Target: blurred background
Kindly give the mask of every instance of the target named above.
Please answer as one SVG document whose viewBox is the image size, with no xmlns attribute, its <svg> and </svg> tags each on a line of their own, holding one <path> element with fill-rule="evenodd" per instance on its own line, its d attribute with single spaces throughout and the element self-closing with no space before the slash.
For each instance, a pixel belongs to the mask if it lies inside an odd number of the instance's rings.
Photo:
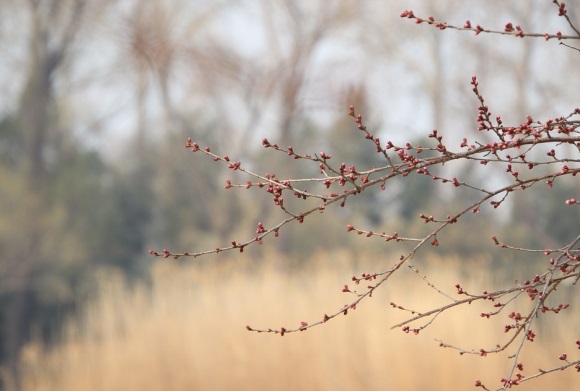
<svg viewBox="0 0 580 391">
<path fill-rule="evenodd" d="M 501 319 L 495 329 L 473 314 L 473 324 L 458 312 L 432 337 L 404 335 L 390 328 L 400 316 L 387 305 L 398 298 L 425 309 L 439 302 L 411 273 L 335 325 L 281 338 L 247 333 L 244 326 L 274 327 L 316 319 L 349 301 L 339 291 L 353 274 L 385 270 L 399 257 L 402 248 L 346 234 L 346 223 L 407 236 L 419 235 L 426 229 L 418 213 L 441 214 L 453 206 L 467 204 L 476 194 L 454 192 L 421 177 L 393 183 L 387 192 L 364 194 L 344 209 L 327 211 L 242 254 L 174 261 L 152 259 L 147 250 L 198 251 L 253 237 L 258 220 L 268 227 L 282 218 L 263 191 L 223 189 L 226 177 L 243 184 L 247 179 L 183 148 L 187 137 L 256 171 L 284 177 L 316 176 L 317 167 L 286 160 L 284 155 L 261 147 L 262 137 L 305 154 L 327 151 L 338 161 L 364 168 L 382 164 L 347 115 L 349 105 L 354 104 L 370 130 L 384 141 L 429 145 L 426 135 L 436 128 L 457 148 L 464 137 L 486 141 L 476 130 L 477 101 L 471 90 L 471 76 L 476 74 L 490 110 L 512 124 L 569 114 L 579 104 L 578 52 L 549 41 L 439 30 L 398 17 L 404 9 L 462 26 L 465 21 L 500 30 L 509 21 L 526 31 L 570 34 L 571 30 L 550 0 L 506 1 L 240 0 L 0 0 L 0 390 L 312 389 L 443 389 L 471 387 L 476 378 L 487 376 L 497 385 L 509 362 L 476 360 L 438 349 L 432 338 L 482 335 L 491 346 L 504 337 Z M 494 233 L 505 242 L 530 248 L 558 248 L 577 235 L 579 215 L 563 204 L 579 191 L 578 180 L 513 194 L 511 203 L 466 219 L 470 227 L 443 234 L 438 250 L 423 254 L 417 262 L 450 290 L 460 280 L 480 291 L 545 269 L 544 259 L 497 250 L 490 238 Z M 557 357 L 577 336 L 580 317 L 577 312 L 563 315 L 558 329 L 547 327 L 537 366 L 558 366 Z M 447 168 L 467 180 L 508 180 L 502 169 L 458 165 Z M 568 1 L 569 16 L 580 26 L 580 2 Z M 416 376 L 429 369 L 438 368 L 433 376 Z M 574 299 L 571 289 L 560 293 L 569 301 Z M 574 380 L 561 376 L 563 390 Z"/>
</svg>

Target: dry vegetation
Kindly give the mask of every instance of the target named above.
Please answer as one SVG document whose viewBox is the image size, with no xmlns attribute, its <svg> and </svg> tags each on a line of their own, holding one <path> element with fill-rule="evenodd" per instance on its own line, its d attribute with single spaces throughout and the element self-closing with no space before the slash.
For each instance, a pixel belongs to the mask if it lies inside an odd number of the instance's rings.
<svg viewBox="0 0 580 391">
<path fill-rule="evenodd" d="M 321 308 L 331 310 L 349 301 L 340 288 L 350 275 L 372 268 L 346 254 L 316 256 L 299 272 L 285 272 L 281 258 L 274 254 L 252 264 L 246 259 L 192 263 L 182 266 L 170 262 L 157 264 L 150 287 L 140 286 L 127 287 L 120 276 L 110 273 L 101 275 L 98 296 L 65 329 L 63 343 L 51 349 L 33 343 L 26 347 L 22 356 L 25 390 L 125 390 L 357 390 L 435 390 L 472 389 L 477 378 L 499 386 L 499 377 L 511 364 L 504 355 L 481 358 L 462 356 L 452 350 L 439 348 L 433 338 L 475 347 L 503 341 L 502 324 L 490 329 L 489 322 L 505 321 L 481 319 L 478 315 L 482 308 L 475 306 L 448 313 L 446 321 L 436 323 L 417 336 L 389 328 L 405 315 L 390 307 L 388 302 L 425 309 L 441 303 L 409 270 L 404 278 L 395 279 L 389 287 L 346 317 L 302 333 L 282 337 L 246 332 L 245 325 L 272 327 L 322 318 Z M 580 323 L 580 313 L 572 310 L 560 315 L 555 329 L 540 330 L 534 357 L 524 356 L 525 373 L 532 374 L 539 368 L 548 369 L 559 365 L 558 357 L 563 346 L 572 354 Z M 423 270 L 433 282 L 458 281 L 474 290 L 495 285 L 485 271 L 486 261 L 433 260 Z M 569 370 L 519 386 L 520 390 L 573 389 L 578 383 L 578 373 Z"/>
</svg>

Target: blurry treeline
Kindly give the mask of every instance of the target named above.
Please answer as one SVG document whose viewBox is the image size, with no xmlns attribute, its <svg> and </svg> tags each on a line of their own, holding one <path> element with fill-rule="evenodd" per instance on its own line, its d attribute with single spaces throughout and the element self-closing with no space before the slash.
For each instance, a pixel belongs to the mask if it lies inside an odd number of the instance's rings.
<svg viewBox="0 0 580 391">
<path fill-rule="evenodd" d="M 193 251 L 252 237 L 258 220 L 270 225 L 279 218 L 266 193 L 223 189 L 226 177 L 242 183 L 246 180 L 182 148 L 187 137 L 260 172 L 275 172 L 278 177 L 317 174 L 317 167 L 302 165 L 260 147 L 263 137 L 303 153 L 330 152 L 335 160 L 362 167 L 382 164 L 346 115 L 348 106 L 353 103 L 383 140 L 429 142 L 420 138 L 436 127 L 449 137 L 475 136 L 476 102 L 468 85 L 472 74 L 477 74 L 491 110 L 517 125 L 529 114 L 539 119 L 570 113 L 578 103 L 578 54 L 555 43 L 438 31 L 398 18 L 410 2 L 263 0 L 251 1 L 129 0 L 2 0 L 0 16 L 0 245 L 0 357 L 4 375 L 18 380 L 18 357 L 21 346 L 33 333 L 55 342 L 62 319 L 90 296 L 97 269 L 115 267 L 129 279 L 146 279 L 152 259 L 146 254 L 149 248 Z M 284 231 L 279 239 L 265 243 L 293 258 L 295 268 L 314 251 L 330 247 L 385 251 L 384 244 L 345 234 L 346 222 L 361 222 L 377 230 L 414 234 L 425 228 L 417 213 L 441 213 L 451 206 L 468 202 L 469 194 L 454 193 L 423 178 L 410 177 L 379 194 L 366 194 L 343 210 L 327 213 Z M 501 234 L 504 241 L 532 247 L 556 247 L 576 233 L 578 218 L 562 207 L 564 200 L 578 194 L 579 184 L 560 182 L 549 192 L 532 189 L 516 197 L 510 208 L 482 212 L 468 230 L 457 230 L 437 251 L 467 256 L 486 254 L 494 265 L 511 256 L 489 247 L 491 232 Z M 416 14 L 431 15 L 461 25 L 466 18 L 497 29 L 513 19 L 527 31 L 567 30 L 550 1 L 514 2 L 411 1 Z M 468 167 L 449 167 L 458 175 L 501 181 L 504 173 Z"/>
</svg>

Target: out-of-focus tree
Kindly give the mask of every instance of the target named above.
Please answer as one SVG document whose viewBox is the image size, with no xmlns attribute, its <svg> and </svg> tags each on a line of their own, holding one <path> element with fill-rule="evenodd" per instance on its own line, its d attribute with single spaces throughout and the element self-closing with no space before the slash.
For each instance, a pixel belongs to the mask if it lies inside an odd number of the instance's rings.
<svg viewBox="0 0 580 391">
<path fill-rule="evenodd" d="M 256 131 L 261 128 L 269 135 L 278 135 L 281 145 L 292 145 L 297 147 L 320 144 L 320 134 L 312 130 L 317 126 L 312 121 L 313 113 L 321 108 L 335 111 L 342 96 L 332 96 L 326 84 L 329 80 L 324 69 L 336 74 L 350 43 L 354 44 L 352 30 L 362 19 L 361 11 L 353 1 L 293 1 L 279 0 L 244 3 L 230 9 L 230 17 L 252 26 L 252 30 L 240 38 L 234 29 L 224 35 L 230 40 L 219 40 L 217 45 L 223 53 L 230 53 L 229 57 L 237 58 L 240 66 L 229 69 L 237 74 L 234 100 L 238 108 L 226 123 L 228 128 L 238 130 L 228 137 L 228 143 L 237 152 L 233 159 L 252 158 L 258 165 L 263 159 L 262 152 L 256 153 L 251 142 L 265 133 Z M 248 217 L 252 220 L 259 218 L 268 221 L 274 218 L 263 201 Z M 277 246 L 281 251 L 292 252 L 295 232 L 290 232 L 287 236 L 278 241 Z M 270 168 L 279 172 L 296 173 L 299 167 L 284 164 Z M 249 200 L 244 195 L 244 199 L 247 205 Z M 343 42 L 339 40 L 341 36 L 345 38 Z M 347 80 L 342 85 L 348 86 Z"/>
<path fill-rule="evenodd" d="M 80 152 L 64 116 L 66 101 L 59 95 L 57 85 L 65 83 L 72 66 L 75 51 L 79 50 L 89 27 L 95 25 L 108 5 L 107 1 L 90 2 L 78 1 L 11 1 L 3 3 L 2 26 L 18 25 L 17 34 L 12 30 L 0 37 L 9 59 L 4 62 L 21 63 L 21 70 L 7 69 L 16 76 L 9 82 L 14 99 L 4 107 L 0 125 L 2 142 L 0 174 L 3 178 L 1 237 L 2 258 L 0 268 L 2 310 L 0 316 L 2 358 L 8 365 L 10 376 L 18 385 L 18 356 L 20 347 L 30 331 L 30 324 L 49 308 L 58 309 L 74 303 L 76 294 L 71 275 L 78 273 L 78 264 L 84 262 L 91 249 L 82 243 L 90 241 L 91 223 L 89 218 L 99 215 L 89 210 L 97 204 L 102 177 L 102 166 L 97 155 Z M 88 219 L 78 220 L 77 215 L 86 215 Z M 6 46 L 12 41 L 21 46 Z"/>
<path fill-rule="evenodd" d="M 288 143 L 316 143 L 316 134 L 308 131 L 309 109 L 306 97 L 316 86 L 314 69 L 321 50 L 330 50 L 326 37 L 343 28 L 347 30 L 357 17 L 355 2 L 292 2 L 286 1 L 243 3 L 229 1 L 204 4 L 194 7 L 187 2 L 169 1 L 144 3 L 135 2 L 118 17 L 119 28 L 117 68 L 130 70 L 136 114 L 132 159 L 138 157 L 134 174 L 141 186 L 140 197 L 154 200 L 149 228 L 156 240 L 178 240 L 177 228 L 203 238 L 207 231 L 218 232 L 220 237 L 228 237 L 239 228 L 237 222 L 245 220 L 240 216 L 257 216 L 256 210 L 242 206 L 247 200 L 243 196 L 217 203 L 209 208 L 200 208 L 198 200 L 215 197 L 218 189 L 213 178 L 221 173 L 209 167 L 192 170 L 186 164 L 186 156 L 176 158 L 173 149 L 176 138 L 193 133 L 209 142 L 226 139 L 236 153 L 235 159 L 249 156 L 258 159 L 250 141 L 258 136 L 259 125 L 267 127 L 269 133 L 278 134 Z M 247 35 L 240 35 L 238 31 L 244 24 L 253 28 Z M 186 186 L 182 192 L 170 191 L 183 182 Z M 183 216 L 184 225 L 175 224 L 177 216 Z M 184 217 L 183 209 L 192 213 Z M 166 163 L 157 164 L 160 158 Z"/>
</svg>

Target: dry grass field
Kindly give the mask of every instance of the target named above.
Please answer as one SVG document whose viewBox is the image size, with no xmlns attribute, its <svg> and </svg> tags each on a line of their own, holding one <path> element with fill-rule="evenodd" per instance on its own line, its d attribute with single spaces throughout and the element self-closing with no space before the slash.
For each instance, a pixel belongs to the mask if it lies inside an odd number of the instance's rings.
<svg viewBox="0 0 580 391">
<path fill-rule="evenodd" d="M 119 276 L 111 272 L 100 276 L 99 294 L 64 330 L 64 342 L 49 350 L 34 342 L 25 349 L 22 359 L 25 391 L 64 390 L 109 391 L 178 390 L 453 390 L 476 389 L 473 382 L 479 378 L 490 387 L 497 387 L 508 366 L 507 353 L 489 357 L 461 356 L 455 351 L 438 347 L 435 338 L 475 348 L 490 347 L 506 338 L 502 325 L 507 322 L 507 313 L 497 320 L 482 319 L 477 315 L 485 308 L 474 304 L 468 308 L 449 312 L 417 336 L 389 328 L 405 315 L 389 306 L 389 301 L 421 310 L 445 302 L 408 270 L 401 270 L 400 277 L 348 315 L 308 331 L 284 336 L 252 333 L 245 330 L 246 324 L 262 327 L 296 326 L 303 320 L 311 322 L 347 303 L 350 297 L 340 290 L 353 274 L 374 271 L 360 262 L 354 264 L 347 255 L 335 254 L 331 257 L 316 256 L 299 272 L 283 272 L 283 261 L 255 261 L 253 266 L 246 260 L 237 258 L 233 261 L 187 261 L 183 266 L 170 261 L 156 265 L 151 286 L 127 286 Z M 573 360 L 578 354 L 574 341 L 579 338 L 580 314 L 574 307 L 540 333 L 533 347 L 524 351 L 525 374 L 557 366 L 563 348 Z M 473 263 L 469 266 L 456 261 L 432 261 L 422 270 L 433 282 L 444 282 L 449 293 L 454 291 L 453 285 L 459 280 L 465 288 L 479 291 L 493 286 L 493 280 Z M 519 390 L 573 390 L 580 386 L 580 376 L 573 369 L 545 376 L 533 382 L 519 386 Z"/>
</svg>

